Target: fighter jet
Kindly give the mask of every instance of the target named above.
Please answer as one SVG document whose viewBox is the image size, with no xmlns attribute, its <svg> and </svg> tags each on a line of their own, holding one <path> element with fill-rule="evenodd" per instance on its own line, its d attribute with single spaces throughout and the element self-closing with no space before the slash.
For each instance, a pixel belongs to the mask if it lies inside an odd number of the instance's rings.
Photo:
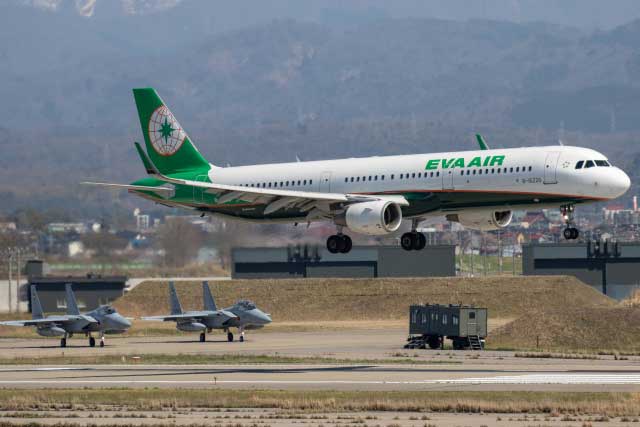
<svg viewBox="0 0 640 427">
<path fill-rule="evenodd" d="M 172 314 L 164 316 L 155 316 L 143 317 L 142 320 L 157 321 L 175 321 L 178 330 L 189 332 L 200 332 L 200 342 L 205 342 L 206 338 L 206 331 L 210 332 L 214 329 L 226 328 L 229 322 L 236 319 L 236 315 L 231 312 L 217 309 L 209 290 L 207 282 L 203 282 L 204 306 L 202 311 L 188 311 L 184 312 L 180 302 L 173 282 L 169 282 L 169 300 Z"/>
<path fill-rule="evenodd" d="M 244 329 L 258 329 L 271 322 L 270 316 L 260 310 L 251 302 L 247 300 L 241 300 L 231 307 L 219 310 L 211 293 L 208 282 L 204 281 L 202 285 L 203 295 L 203 311 L 195 311 L 183 312 L 173 283 L 169 282 L 171 315 L 165 316 L 142 317 L 143 320 L 149 320 L 176 321 L 178 329 L 184 331 L 201 331 L 200 338 L 201 343 L 205 341 L 205 331 L 210 332 L 214 329 L 223 329 L 227 334 L 227 338 L 230 342 L 234 340 L 234 336 L 229 328 L 235 327 L 241 332 L 240 341 L 244 341 Z"/>
<path fill-rule="evenodd" d="M 131 322 L 122 316 L 111 306 L 101 306 L 89 312 L 80 314 L 71 284 L 65 284 L 65 295 L 67 306 L 67 315 L 60 315 L 44 316 L 41 304 L 35 286 L 31 284 L 31 298 L 32 320 L 0 321 L 0 325 L 13 326 L 35 326 L 39 335 L 47 337 L 62 336 L 59 347 L 66 347 L 67 338 L 71 338 L 74 334 L 83 334 L 89 338 L 89 347 L 95 347 L 95 339 L 91 333 L 96 332 L 100 334 L 100 347 L 104 347 L 105 343 L 104 334 L 111 334 L 122 333 L 131 327 Z"/>
</svg>

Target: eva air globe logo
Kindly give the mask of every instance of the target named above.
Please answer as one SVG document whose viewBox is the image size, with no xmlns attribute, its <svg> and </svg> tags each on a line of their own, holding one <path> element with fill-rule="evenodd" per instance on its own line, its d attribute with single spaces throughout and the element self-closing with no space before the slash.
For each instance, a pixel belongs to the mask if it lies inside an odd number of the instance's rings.
<svg viewBox="0 0 640 427">
<path fill-rule="evenodd" d="M 157 153 L 163 156 L 169 156 L 178 151 L 185 139 L 186 135 L 182 128 L 169 109 L 165 106 L 161 106 L 153 112 L 149 121 L 149 136 L 151 144 Z"/>
</svg>

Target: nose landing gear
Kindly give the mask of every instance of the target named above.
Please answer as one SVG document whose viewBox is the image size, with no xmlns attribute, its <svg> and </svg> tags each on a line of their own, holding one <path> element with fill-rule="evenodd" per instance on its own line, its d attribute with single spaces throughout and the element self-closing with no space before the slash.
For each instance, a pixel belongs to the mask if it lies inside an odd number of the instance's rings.
<svg viewBox="0 0 640 427">
<path fill-rule="evenodd" d="M 574 218 L 573 219 L 574 205 L 565 205 L 560 207 L 561 213 L 567 227 L 563 231 L 563 235 L 566 240 L 576 240 L 579 236 L 579 230 L 573 226 Z"/>
</svg>

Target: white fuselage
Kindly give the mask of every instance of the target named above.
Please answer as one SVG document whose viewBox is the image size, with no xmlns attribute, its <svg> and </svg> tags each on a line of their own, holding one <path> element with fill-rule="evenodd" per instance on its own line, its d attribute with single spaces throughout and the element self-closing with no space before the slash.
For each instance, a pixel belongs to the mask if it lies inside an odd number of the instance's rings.
<svg viewBox="0 0 640 427">
<path fill-rule="evenodd" d="M 445 193 L 450 195 L 476 193 L 473 209 L 477 207 L 484 194 L 492 194 L 491 202 L 484 204 L 487 208 L 511 206 L 515 194 L 519 197 L 518 208 L 560 206 L 566 201 L 579 200 L 583 202 L 612 199 L 620 196 L 629 188 L 630 180 L 621 169 L 611 166 L 598 166 L 576 169 L 577 161 L 607 162 L 605 156 L 595 150 L 566 146 L 546 146 L 521 148 L 391 156 L 258 165 L 222 168 L 212 167 L 208 177 L 212 182 L 250 187 L 271 188 L 330 193 L 365 194 Z M 421 212 L 410 212 L 409 217 L 438 212 Z M 451 210 L 465 210 L 464 203 L 456 205 Z"/>
</svg>

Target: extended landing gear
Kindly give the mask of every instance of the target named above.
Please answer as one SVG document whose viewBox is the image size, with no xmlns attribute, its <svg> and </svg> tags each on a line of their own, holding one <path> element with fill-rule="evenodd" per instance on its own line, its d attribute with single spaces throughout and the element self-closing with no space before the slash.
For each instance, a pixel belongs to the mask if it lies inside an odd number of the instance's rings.
<svg viewBox="0 0 640 427">
<path fill-rule="evenodd" d="M 100 347 L 104 347 L 105 345 L 105 338 L 104 333 L 102 333 L 100 339 Z"/>
<path fill-rule="evenodd" d="M 201 332 L 199 336 L 199 341 L 201 342 L 205 342 L 206 340 L 206 336 L 205 332 Z"/>
<path fill-rule="evenodd" d="M 421 233 L 415 231 L 413 232 L 404 233 L 401 237 L 400 241 L 402 248 L 407 251 L 416 250 L 422 250 L 426 245 L 426 237 Z"/>
<path fill-rule="evenodd" d="M 89 336 L 89 346 L 91 347 L 95 347 L 96 343 L 95 338 L 91 336 Z"/>
<path fill-rule="evenodd" d="M 227 338 L 228 342 L 233 342 L 234 340 L 234 336 L 232 332 L 228 332 L 227 334 Z"/>
<path fill-rule="evenodd" d="M 239 328 L 240 336 L 240 342 L 244 342 L 244 337 L 245 335 L 244 328 L 242 327 Z"/>
<path fill-rule="evenodd" d="M 66 336 L 62 338 L 61 337 L 60 343 L 60 347 L 62 348 L 66 347 L 67 343 L 67 339 Z"/>
<path fill-rule="evenodd" d="M 566 205 L 560 207 L 561 213 L 567 227 L 563 231 L 563 235 L 566 240 L 576 240 L 579 236 L 579 230 L 572 225 L 574 221 L 573 215 L 574 209 L 574 205 Z"/>
<path fill-rule="evenodd" d="M 352 241 L 350 237 L 346 235 L 340 233 L 335 235 L 331 235 L 327 240 L 327 244 L 326 245 L 329 252 L 334 254 L 337 253 L 348 253 L 352 248 Z"/>
</svg>

